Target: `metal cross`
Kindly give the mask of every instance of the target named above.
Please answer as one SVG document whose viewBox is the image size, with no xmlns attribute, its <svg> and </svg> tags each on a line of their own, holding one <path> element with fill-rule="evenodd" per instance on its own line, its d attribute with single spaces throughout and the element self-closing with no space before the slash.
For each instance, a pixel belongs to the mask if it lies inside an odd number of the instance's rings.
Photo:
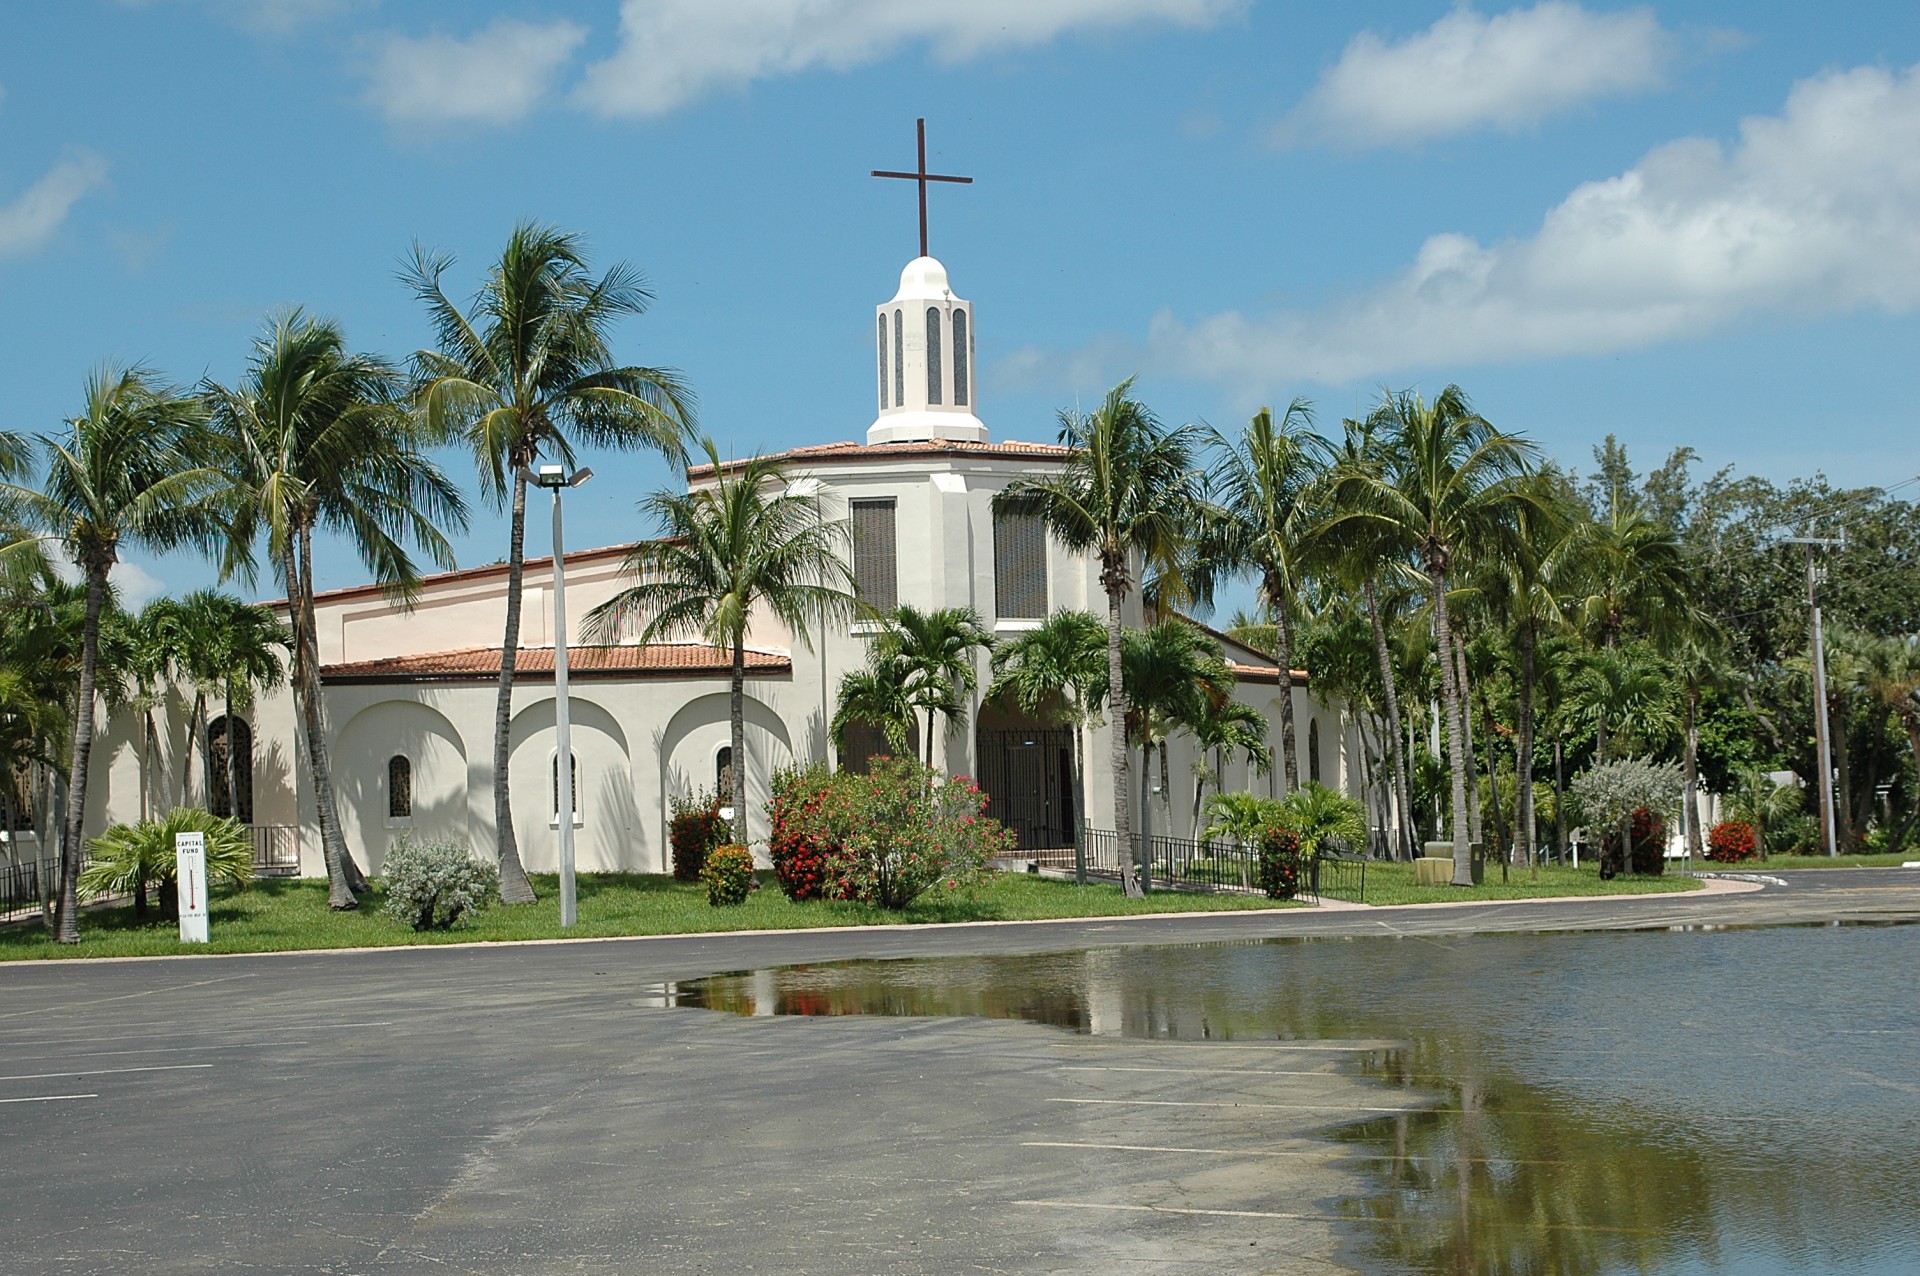
<svg viewBox="0 0 1920 1276">
<path fill-rule="evenodd" d="M 873 177 L 912 180 L 918 183 L 919 203 L 920 257 L 929 256 L 927 220 L 927 182 L 942 182 L 972 184 L 972 177 L 929 174 L 926 165 L 925 120 L 917 119 L 918 155 L 918 167 L 916 172 L 906 172 L 875 170 L 870 173 Z"/>
</svg>

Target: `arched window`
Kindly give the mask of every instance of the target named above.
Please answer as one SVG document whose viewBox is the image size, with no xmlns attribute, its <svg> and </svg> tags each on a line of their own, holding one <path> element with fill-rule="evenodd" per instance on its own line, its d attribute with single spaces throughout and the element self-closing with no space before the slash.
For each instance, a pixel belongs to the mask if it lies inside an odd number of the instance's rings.
<svg viewBox="0 0 1920 1276">
<path fill-rule="evenodd" d="M 899 405 L 904 404 L 904 345 L 903 310 L 896 309 L 894 313 L 893 345 L 894 349 L 894 404 Z"/>
<path fill-rule="evenodd" d="M 717 751 L 715 761 L 715 779 L 716 789 L 721 805 L 731 805 L 733 793 L 732 745 L 725 745 Z"/>
<path fill-rule="evenodd" d="M 388 801 L 388 816 L 392 819 L 411 819 L 413 812 L 413 776 L 411 762 L 405 755 L 396 754 L 390 758 L 387 769 Z"/>
<path fill-rule="evenodd" d="M 1308 765 L 1310 782 L 1318 783 L 1322 781 L 1320 730 L 1317 719 L 1310 720 L 1308 734 Z"/>
<path fill-rule="evenodd" d="M 927 401 L 931 406 L 943 403 L 941 371 L 941 326 L 939 309 L 929 306 L 926 315 Z"/>
<path fill-rule="evenodd" d="M 953 352 L 953 380 L 954 388 L 953 401 L 956 406 L 968 406 L 970 399 L 969 378 L 970 366 L 967 313 L 963 310 L 955 310 L 951 321 Z"/>
<path fill-rule="evenodd" d="M 254 815 L 253 788 L 253 745 L 250 725 L 243 719 L 229 719 L 223 716 L 209 726 L 206 784 L 210 811 L 217 816 L 237 819 L 244 824 L 252 824 Z"/>
<path fill-rule="evenodd" d="M 572 787 L 572 804 L 576 823 L 580 822 L 581 790 L 577 753 L 571 756 L 570 776 Z M 554 818 L 558 818 L 560 807 L 560 767 L 557 751 L 551 763 L 552 814 Z"/>
<path fill-rule="evenodd" d="M 879 398 L 881 411 L 885 411 L 889 407 L 888 384 L 888 352 L 886 319 L 883 314 L 877 318 L 878 338 Z"/>
</svg>

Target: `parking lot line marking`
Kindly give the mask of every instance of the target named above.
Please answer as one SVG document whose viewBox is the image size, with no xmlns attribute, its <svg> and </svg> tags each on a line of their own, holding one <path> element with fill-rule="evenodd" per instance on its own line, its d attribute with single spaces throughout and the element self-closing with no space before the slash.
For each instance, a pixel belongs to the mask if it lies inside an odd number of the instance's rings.
<svg viewBox="0 0 1920 1276">
<path fill-rule="evenodd" d="M 98 1099 L 99 1095 L 95 1093 L 83 1094 L 51 1095 L 0 1099 L 0 1104 L 9 1104 Z"/>
<path fill-rule="evenodd" d="M 1386 1154 L 1330 1153 L 1318 1147 L 1299 1149 L 1220 1149 L 1057 1141 L 1027 1141 L 1019 1145 L 1025 1147 L 1089 1150 L 1109 1150 L 1160 1153 L 1254 1157 L 1317 1157 L 1339 1162 L 1353 1161 L 1416 1162 L 1435 1161 L 1454 1164 L 1537 1165 L 1564 1165 L 1570 1163 L 1563 1160 L 1542 1160 L 1495 1158 L 1457 1158 Z"/>
<path fill-rule="evenodd" d="M 1350 1222 L 1354 1220 L 1335 1215 L 1289 1212 L 1173 1207 L 1136 1204 L 1112 1204 L 1087 1202 L 1034 1200 L 1016 1200 L 1011 1203 L 1020 1206 L 1098 1211 L 1135 1212 L 1179 1215 L 1267 1219 L 1297 1221 Z"/>
<path fill-rule="evenodd" d="M 1344 1052 L 1369 1053 L 1383 1050 L 1405 1048 L 1406 1042 L 1381 1042 L 1373 1044 L 1330 1044 L 1310 1043 L 1288 1044 L 1284 1043 L 1240 1044 L 1205 1043 L 1168 1039 L 1136 1044 L 1181 1046 L 1213 1052 L 1275 1051 L 1292 1052 Z M 1081 1042 L 1063 1042 L 1056 1047 L 1063 1050 L 1085 1049 Z"/>
<path fill-rule="evenodd" d="M 1069 1063 L 1060 1069 L 1063 1073 L 1186 1073 L 1203 1076 L 1325 1076 L 1343 1081 L 1345 1076 L 1322 1069 L 1274 1069 L 1270 1067 L 1146 1067 L 1132 1063 Z"/>
<path fill-rule="evenodd" d="M 74 1058 L 113 1057 L 159 1053 L 189 1053 L 291 1046 L 312 1044 L 305 1040 L 261 1042 L 245 1042 L 208 1045 L 161 1047 L 120 1050 L 75 1052 L 24 1056 L 12 1062 L 24 1062 L 67 1057 Z"/>
<path fill-rule="evenodd" d="M 158 1029 L 150 1031 L 80 1038 L 51 1039 L 24 1037 L 14 1044 L 29 1045 L 39 1048 L 52 1048 L 74 1045 L 135 1040 L 151 1040 L 158 1037 L 203 1035 L 207 1030 Z M 316 1022 L 276 1025 L 252 1024 L 245 1025 L 250 1033 L 272 1032 L 325 1031 L 346 1028 L 389 1026 L 398 1021 L 362 1021 L 358 1022 Z"/>
<path fill-rule="evenodd" d="M 126 1073 L 138 1073 L 177 1070 L 208 1069 L 215 1065 L 207 1063 L 177 1065 L 152 1065 L 132 1067 L 101 1069 L 81 1069 L 47 1073 L 0 1076 L 0 1082 L 19 1081 L 67 1076 L 93 1076 Z"/>
<path fill-rule="evenodd" d="M 1285 1110 L 1323 1112 L 1357 1112 L 1394 1114 L 1435 1113 L 1457 1113 L 1462 1110 L 1406 1106 L 1341 1106 L 1326 1104 L 1285 1104 L 1254 1102 L 1182 1101 L 1139 1099 L 1069 1098 L 1052 1097 L 1047 1102 L 1088 1105 L 1110 1105 Z"/>
</svg>

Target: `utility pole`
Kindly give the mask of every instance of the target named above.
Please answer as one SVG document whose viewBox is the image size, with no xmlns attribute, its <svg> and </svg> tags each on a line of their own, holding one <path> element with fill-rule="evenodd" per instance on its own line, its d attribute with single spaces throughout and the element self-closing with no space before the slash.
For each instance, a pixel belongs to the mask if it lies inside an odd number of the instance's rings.
<svg viewBox="0 0 1920 1276">
<path fill-rule="evenodd" d="M 1837 833 L 1833 797 L 1831 733 L 1826 685 L 1822 619 L 1817 587 L 1825 579 L 1825 570 L 1816 561 L 1816 549 L 1845 547 L 1844 535 L 1838 538 L 1784 537 L 1781 542 L 1805 545 L 1806 551 L 1808 600 L 1811 619 L 1811 659 L 1814 687 L 1817 758 L 1821 825 L 1824 851 L 1830 857 L 1837 857 Z"/>
</svg>

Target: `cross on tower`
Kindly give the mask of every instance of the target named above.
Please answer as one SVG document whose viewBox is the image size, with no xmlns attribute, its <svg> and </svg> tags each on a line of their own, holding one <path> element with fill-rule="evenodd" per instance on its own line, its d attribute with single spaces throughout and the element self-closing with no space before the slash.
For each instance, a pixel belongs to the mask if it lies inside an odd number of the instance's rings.
<svg viewBox="0 0 1920 1276">
<path fill-rule="evenodd" d="M 875 170 L 871 172 L 872 177 L 912 180 L 918 183 L 919 205 L 920 257 L 929 257 L 927 219 L 927 182 L 942 182 L 972 184 L 972 177 L 931 174 L 927 172 L 926 159 L 925 122 L 922 118 L 917 120 L 918 154 L 918 171 L 906 172 Z"/>
</svg>

